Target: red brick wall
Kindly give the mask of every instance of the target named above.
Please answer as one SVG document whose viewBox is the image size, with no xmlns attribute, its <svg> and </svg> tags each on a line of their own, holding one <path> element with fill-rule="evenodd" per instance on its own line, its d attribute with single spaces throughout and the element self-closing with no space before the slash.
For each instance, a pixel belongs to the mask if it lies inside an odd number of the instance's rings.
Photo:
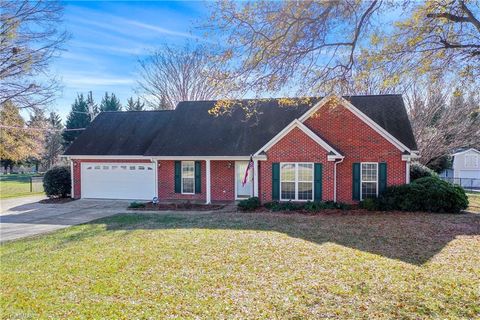
<svg viewBox="0 0 480 320">
<path fill-rule="evenodd" d="M 304 122 L 305 125 L 324 139 L 345 157 L 344 162 L 337 165 L 337 201 L 342 202 L 352 202 L 352 164 L 355 162 L 387 162 L 387 185 L 405 184 L 406 166 L 405 162 L 401 160 L 401 151 L 370 127 L 343 105 L 327 104 L 319 109 L 317 112 Z"/>
<path fill-rule="evenodd" d="M 211 161 L 211 195 L 212 201 L 233 201 L 235 198 L 235 161 Z"/>
<path fill-rule="evenodd" d="M 158 161 L 158 184 L 159 200 L 206 200 L 206 193 L 205 195 L 206 186 L 205 161 L 201 161 L 201 193 L 195 194 L 187 194 L 175 193 L 175 174 L 174 167 L 175 161 L 171 160 L 167 160 L 163 161 Z"/>
<path fill-rule="evenodd" d="M 202 185 L 200 194 L 188 195 L 174 192 L 174 161 L 159 161 L 160 166 L 158 168 L 158 180 L 159 200 L 206 200 L 206 162 L 201 160 L 201 177 Z M 234 181 L 235 161 L 211 161 L 211 197 L 212 201 L 233 201 L 235 198 L 235 186 Z"/>
<path fill-rule="evenodd" d="M 99 163 L 150 163 L 150 160 L 139 160 L 141 159 L 136 160 L 134 159 L 130 160 L 126 160 L 96 159 L 84 159 L 80 160 L 73 160 L 73 174 L 74 194 L 72 197 L 77 199 L 81 197 L 81 163 L 90 163 L 92 162 Z"/>
<path fill-rule="evenodd" d="M 262 202 L 267 202 L 272 200 L 272 164 L 276 162 L 305 162 L 322 163 L 323 171 L 322 200 L 333 200 L 333 162 L 327 162 L 327 151 L 302 131 L 296 127 L 267 151 L 267 161 L 259 161 L 259 172 L 261 177 L 259 187 L 259 195 Z"/>
</svg>

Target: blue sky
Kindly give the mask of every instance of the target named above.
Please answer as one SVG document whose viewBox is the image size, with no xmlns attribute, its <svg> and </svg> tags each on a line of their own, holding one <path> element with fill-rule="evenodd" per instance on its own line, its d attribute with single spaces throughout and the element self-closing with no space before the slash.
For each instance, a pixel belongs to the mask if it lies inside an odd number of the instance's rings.
<svg viewBox="0 0 480 320">
<path fill-rule="evenodd" d="M 65 2 L 64 26 L 72 36 L 65 46 L 65 50 L 51 65 L 53 73 L 57 75 L 63 84 L 63 91 L 52 107 L 56 111 L 65 119 L 77 94 L 86 93 L 91 90 L 98 104 L 106 91 L 114 92 L 124 105 L 128 97 L 136 96 L 135 92 L 138 68 L 137 59 L 146 56 L 149 52 L 162 43 L 167 43 L 175 45 L 183 45 L 185 41 L 197 39 L 201 32 L 194 28 L 195 23 L 208 17 L 206 2 L 86 2 Z"/>
</svg>

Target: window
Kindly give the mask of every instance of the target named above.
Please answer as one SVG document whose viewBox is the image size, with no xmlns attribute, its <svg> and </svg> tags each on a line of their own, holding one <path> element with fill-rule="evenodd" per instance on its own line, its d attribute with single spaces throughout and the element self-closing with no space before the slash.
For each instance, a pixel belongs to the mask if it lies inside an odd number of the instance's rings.
<svg viewBox="0 0 480 320">
<path fill-rule="evenodd" d="M 109 168 L 109 166 L 103 166 L 103 170 L 108 170 Z"/>
<path fill-rule="evenodd" d="M 285 200 L 304 201 L 313 200 L 313 180 L 314 176 L 313 171 L 313 163 L 281 163 L 280 168 L 280 199 Z"/>
<path fill-rule="evenodd" d="M 378 193 L 378 163 L 361 163 L 361 200 L 368 198 L 373 198 L 377 197 Z"/>
<path fill-rule="evenodd" d="M 100 170 L 101 167 L 99 166 L 95 166 L 94 169 L 96 170 Z"/>
<path fill-rule="evenodd" d="M 153 168 L 151 167 L 147 167 L 147 170 L 153 170 Z"/>
<path fill-rule="evenodd" d="M 181 185 L 182 185 L 181 189 L 183 194 L 194 194 L 195 176 L 194 178 L 195 172 L 194 173 L 195 170 L 194 161 L 182 161 L 181 164 Z"/>
<path fill-rule="evenodd" d="M 478 157 L 479 156 L 470 154 L 471 155 L 465 155 L 465 168 L 477 168 L 478 166 Z"/>
<path fill-rule="evenodd" d="M 143 166 L 138 166 L 138 170 L 145 170 L 145 167 Z"/>
<path fill-rule="evenodd" d="M 118 166 L 113 166 L 111 167 L 113 171 L 114 170 L 118 168 Z"/>
<path fill-rule="evenodd" d="M 135 170 L 136 168 L 136 166 L 130 166 L 129 169 L 131 170 Z"/>
</svg>

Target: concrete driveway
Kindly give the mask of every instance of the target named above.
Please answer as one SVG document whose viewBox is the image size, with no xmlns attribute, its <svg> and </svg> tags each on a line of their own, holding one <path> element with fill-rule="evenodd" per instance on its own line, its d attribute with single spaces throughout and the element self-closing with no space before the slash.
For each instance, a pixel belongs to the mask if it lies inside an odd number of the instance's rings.
<svg viewBox="0 0 480 320">
<path fill-rule="evenodd" d="M 61 204 L 42 204 L 37 202 L 43 198 L 36 195 L 36 197 L 30 197 L 0 200 L 0 242 L 17 239 L 34 235 L 50 232 L 59 229 L 86 222 L 126 211 L 129 201 L 105 200 L 95 200 L 83 199 Z"/>
</svg>

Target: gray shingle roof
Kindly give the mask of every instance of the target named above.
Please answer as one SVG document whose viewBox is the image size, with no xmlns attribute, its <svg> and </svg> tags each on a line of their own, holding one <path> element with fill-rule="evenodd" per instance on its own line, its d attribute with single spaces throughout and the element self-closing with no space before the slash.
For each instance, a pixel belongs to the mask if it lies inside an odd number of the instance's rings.
<svg viewBox="0 0 480 320">
<path fill-rule="evenodd" d="M 228 114 L 220 116 L 212 116 L 207 112 L 215 105 L 216 101 L 192 101 L 179 103 L 175 111 L 108 112 L 99 115 L 95 120 L 80 136 L 65 153 L 65 155 L 134 155 L 157 156 L 247 156 L 256 152 L 291 122 L 302 115 L 322 98 L 310 98 L 309 103 L 304 103 L 304 100 L 297 100 L 299 105 L 289 106 L 279 106 L 279 99 L 239 100 L 238 103 L 255 105 L 256 115 L 247 119 L 243 110 L 237 106 Z M 398 95 L 382 95 L 380 96 L 357 96 L 345 97 L 350 102 L 413 151 L 417 149 L 402 97 Z M 335 141 L 328 141 L 334 147 Z"/>
</svg>

